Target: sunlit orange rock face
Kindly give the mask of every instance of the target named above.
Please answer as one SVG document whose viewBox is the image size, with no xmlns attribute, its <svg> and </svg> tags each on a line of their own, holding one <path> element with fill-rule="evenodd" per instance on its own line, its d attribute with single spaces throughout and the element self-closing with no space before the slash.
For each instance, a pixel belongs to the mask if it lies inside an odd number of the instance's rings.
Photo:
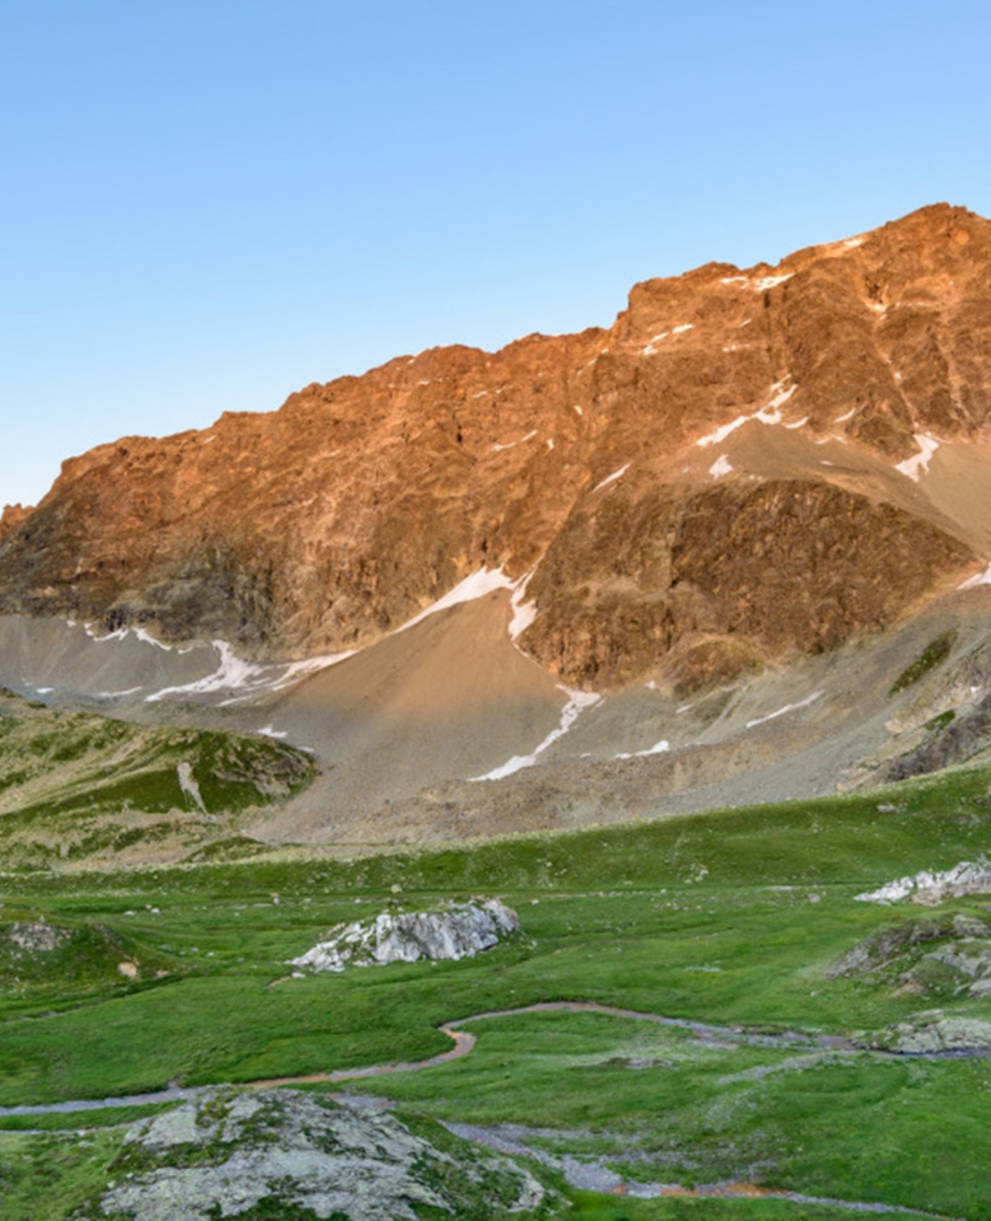
<svg viewBox="0 0 991 1221">
<path fill-rule="evenodd" d="M 0 516 L 0 540 L 17 528 L 30 516 L 31 509 L 18 504 L 4 506 Z"/>
<path fill-rule="evenodd" d="M 949 488 L 964 451 L 978 453 L 991 431 L 991 223 L 962 209 L 937 204 L 857 238 L 799 251 L 776 267 L 709 264 L 682 276 L 640 283 L 612 327 L 563 336 L 528 336 L 493 354 L 464 347 L 440 348 L 297 392 L 270 414 L 226 414 L 210 429 L 159 439 L 128 437 L 68 461 L 48 496 L 31 512 L 8 508 L 0 523 L 0 610 L 145 624 L 165 637 L 222 636 L 254 655 L 296 656 L 354 647 L 396 626 L 473 570 L 501 565 L 512 578 L 533 572 L 526 593 L 539 613 L 518 642 L 531 656 L 575 684 L 609 686 L 673 665 L 687 688 L 794 651 L 820 651 L 892 621 L 922 599 L 961 580 L 985 558 L 984 540 Z"/>
</svg>

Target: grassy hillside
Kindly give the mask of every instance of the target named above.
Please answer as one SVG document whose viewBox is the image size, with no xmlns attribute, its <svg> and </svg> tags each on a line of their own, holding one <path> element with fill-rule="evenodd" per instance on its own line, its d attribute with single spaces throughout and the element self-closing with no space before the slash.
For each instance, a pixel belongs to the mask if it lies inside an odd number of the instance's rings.
<svg viewBox="0 0 991 1221">
<path fill-rule="evenodd" d="M 86 713 L 48 707 L 0 689 L 0 857 L 6 867 L 40 868 L 59 860 L 74 863 L 121 860 L 126 852 L 138 864 L 150 844 L 160 857 L 175 857 L 227 836 L 243 811 L 284 800 L 310 782 L 316 771 L 308 755 L 272 740 L 179 727 L 145 727 Z"/>
</svg>

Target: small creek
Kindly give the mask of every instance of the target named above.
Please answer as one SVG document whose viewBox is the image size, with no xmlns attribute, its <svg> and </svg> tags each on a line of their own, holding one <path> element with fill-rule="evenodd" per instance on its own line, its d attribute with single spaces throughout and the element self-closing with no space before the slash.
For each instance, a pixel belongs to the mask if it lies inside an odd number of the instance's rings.
<svg viewBox="0 0 991 1221">
<path fill-rule="evenodd" d="M 443 1023 L 437 1028 L 452 1040 L 454 1045 L 448 1050 L 419 1061 L 400 1061 L 290 1076 L 266 1078 L 230 1084 L 242 1089 L 261 1089 L 300 1084 L 333 1083 L 428 1069 L 469 1055 L 477 1043 L 476 1036 L 460 1028 L 474 1022 L 545 1012 L 587 1012 L 647 1022 L 688 1031 L 700 1042 L 708 1045 L 730 1047 L 737 1045 L 805 1051 L 817 1050 L 897 1059 L 918 1058 L 930 1059 L 967 1058 L 991 1055 L 990 1049 L 901 1053 L 862 1048 L 840 1036 L 813 1036 L 797 1032 L 765 1033 L 606 1005 L 590 1001 L 549 1001 L 513 1008 L 480 1012 Z M 164 1089 L 100 1098 L 0 1107 L 0 1118 L 40 1114 L 72 1113 L 189 1100 L 222 1083 L 207 1086 L 187 1087 L 172 1085 Z"/>
<path fill-rule="evenodd" d="M 421 1061 L 401 1061 L 294 1076 L 266 1078 L 232 1084 L 241 1089 L 264 1089 L 302 1084 L 339 1083 L 426 1069 L 468 1056 L 476 1045 L 476 1036 L 460 1028 L 474 1022 L 545 1012 L 596 1013 L 686 1030 L 701 1044 L 730 1048 L 740 1045 L 837 1056 L 862 1055 L 899 1059 L 912 1058 L 940 1059 L 990 1055 L 988 1051 L 896 1053 L 861 1048 L 841 1036 L 812 1036 L 798 1032 L 764 1033 L 584 1001 L 552 1001 L 505 1009 L 485 1011 L 443 1023 L 437 1028 L 454 1042 L 450 1049 Z M 948 1221 L 956 1219 L 899 1205 L 808 1196 L 798 1192 L 764 1188 L 745 1182 L 716 1183 L 688 1189 L 676 1184 L 629 1181 L 610 1168 L 604 1158 L 557 1155 L 530 1146 L 517 1135 L 526 1129 L 504 1126 L 492 1128 L 442 1121 L 451 1132 L 505 1153 L 532 1157 L 562 1172 L 569 1183 L 578 1188 L 638 1198 L 768 1198 L 797 1203 L 827 1205 L 860 1213 L 899 1213 Z M 193 1087 L 174 1086 L 135 1094 L 0 1108 L 0 1118 L 49 1114 L 66 1114 L 195 1099 L 217 1085 Z M 389 1107 L 389 1100 L 344 1094 L 334 1096 L 352 1106 Z M 800 1055 L 776 1069 L 805 1066 L 809 1057 Z"/>
</svg>

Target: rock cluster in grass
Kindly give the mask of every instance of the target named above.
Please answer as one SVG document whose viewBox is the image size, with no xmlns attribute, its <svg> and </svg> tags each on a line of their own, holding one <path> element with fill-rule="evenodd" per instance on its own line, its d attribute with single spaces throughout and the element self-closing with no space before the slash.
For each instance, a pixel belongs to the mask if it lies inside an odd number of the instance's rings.
<svg viewBox="0 0 991 1221">
<path fill-rule="evenodd" d="M 973 861 L 960 862 L 949 870 L 938 872 L 921 871 L 914 876 L 907 876 L 891 881 L 874 891 L 863 892 L 855 896 L 856 900 L 886 904 L 909 898 L 918 903 L 935 904 L 946 899 L 991 892 L 991 862 L 983 858 Z"/>
<path fill-rule="evenodd" d="M 966 1015 L 946 1015 L 938 1010 L 921 1012 L 904 1021 L 893 1025 L 862 1040 L 864 1046 L 906 1054 L 920 1054 L 977 1052 L 982 1053 L 991 1051 L 991 1023 Z"/>
<path fill-rule="evenodd" d="M 429 910 L 382 912 L 373 919 L 338 926 L 327 939 L 292 961 L 292 966 L 319 971 L 342 971 L 348 966 L 363 966 L 430 959 L 462 959 L 490 949 L 519 929 L 517 914 L 497 899 L 489 898 Z"/>
<path fill-rule="evenodd" d="M 847 977 L 882 971 L 896 972 L 897 994 L 958 996 L 963 993 L 978 998 L 991 995 L 991 919 L 958 912 L 951 915 L 933 915 L 876 930 L 838 958 L 825 972 L 827 978 Z M 943 943 L 929 948 L 934 941 Z"/>
<path fill-rule="evenodd" d="M 95 1206 L 97 1216 L 135 1221 L 199 1221 L 214 1217 L 307 1216 L 364 1221 L 415 1221 L 424 1209 L 455 1216 L 492 1216 L 538 1208 L 549 1196 L 536 1177 L 507 1159 L 460 1143 L 437 1126 L 435 1133 L 442 1148 L 386 1112 L 356 1109 L 318 1096 L 280 1089 L 255 1094 L 213 1090 L 178 1108 L 132 1125 L 110 1172 L 115 1180 Z"/>
<path fill-rule="evenodd" d="M 991 940 L 979 938 L 966 938 L 959 942 L 941 947 L 926 957 L 945 966 L 962 978 L 961 990 L 966 989 L 968 995 L 975 997 L 991 997 Z"/>
<path fill-rule="evenodd" d="M 52 926 L 44 921 L 16 921 L 10 925 L 6 932 L 6 938 L 15 952 L 22 951 L 31 954 L 40 954 L 51 953 L 68 940 L 70 935 L 68 930 Z"/>
</svg>

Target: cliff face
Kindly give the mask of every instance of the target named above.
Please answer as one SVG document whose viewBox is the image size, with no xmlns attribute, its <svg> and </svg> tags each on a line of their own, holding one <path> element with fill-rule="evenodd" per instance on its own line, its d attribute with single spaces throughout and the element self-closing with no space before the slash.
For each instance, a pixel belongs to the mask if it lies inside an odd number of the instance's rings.
<svg viewBox="0 0 991 1221">
<path fill-rule="evenodd" d="M 396 626 L 477 568 L 502 566 L 513 578 L 533 572 L 525 594 L 539 612 L 518 643 L 535 658 L 574 682 L 601 685 L 633 679 L 668 658 L 682 668 L 686 684 L 749 667 L 783 651 L 828 649 L 862 628 L 884 626 L 921 597 L 971 572 L 983 550 L 975 524 L 951 505 L 943 457 L 984 444 L 991 426 L 991 221 L 939 204 L 857 238 L 799 251 L 774 268 L 711 264 L 679 277 L 641 283 L 611 328 L 558 337 L 529 336 L 494 354 L 457 346 L 396 359 L 364 375 L 306 387 L 271 414 L 226 414 L 210 429 L 157 440 L 132 436 L 67 462 L 48 496 L 29 514 L 8 509 L 0 523 L 0 610 L 99 619 L 109 628 L 140 623 L 170 639 L 221 635 L 256 655 L 299 655 L 352 648 Z"/>
</svg>

